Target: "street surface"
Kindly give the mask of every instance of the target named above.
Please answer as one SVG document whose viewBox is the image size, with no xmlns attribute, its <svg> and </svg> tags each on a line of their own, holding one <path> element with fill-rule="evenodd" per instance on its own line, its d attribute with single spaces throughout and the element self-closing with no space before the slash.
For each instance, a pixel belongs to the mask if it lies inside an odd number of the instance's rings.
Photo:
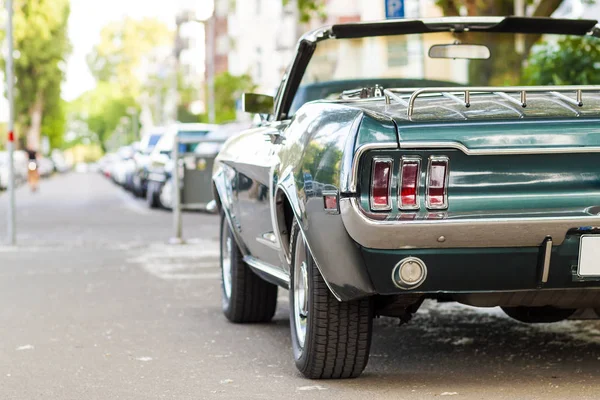
<svg viewBox="0 0 600 400">
<path fill-rule="evenodd" d="M 593 321 L 570 321 L 552 325 L 524 325 L 508 319 L 498 309 L 480 310 L 455 305 L 427 303 L 407 326 L 398 327 L 395 319 L 376 319 L 370 362 L 362 378 L 343 381 L 312 381 L 301 378 L 292 361 L 286 292 L 281 290 L 278 311 L 273 323 L 261 325 L 232 325 L 221 314 L 218 257 L 218 217 L 200 213 L 184 213 L 184 235 L 191 243 L 177 247 L 166 244 L 171 234 L 171 213 L 148 210 L 144 204 L 97 174 L 69 174 L 42 181 L 40 193 L 30 194 L 25 186 L 17 191 L 19 247 L 0 246 L 0 399 L 347 399 L 426 399 L 430 398 L 501 399 L 598 399 L 600 391 L 600 323 Z M 7 203 L 7 193 L 0 193 L 0 226 L 4 228 Z M 6 236 L 2 228 L 0 242 Z"/>
</svg>

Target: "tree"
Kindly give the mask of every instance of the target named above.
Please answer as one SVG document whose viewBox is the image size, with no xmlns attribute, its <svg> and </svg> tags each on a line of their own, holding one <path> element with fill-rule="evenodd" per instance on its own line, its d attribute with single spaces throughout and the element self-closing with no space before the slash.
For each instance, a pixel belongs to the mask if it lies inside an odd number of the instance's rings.
<svg viewBox="0 0 600 400">
<path fill-rule="evenodd" d="M 215 76 L 215 99 L 216 121 L 219 123 L 235 120 L 236 116 L 236 103 L 242 96 L 243 92 L 251 92 L 256 88 L 250 76 L 245 74 L 238 76 L 231 75 L 228 71 Z"/>
<path fill-rule="evenodd" d="M 484 42 L 490 49 L 492 56 L 489 60 L 483 61 L 477 64 L 477 70 L 471 69 L 469 73 L 470 83 L 474 85 L 512 85 L 520 83 L 521 73 L 523 62 L 528 56 L 535 43 L 540 39 L 540 35 L 531 34 L 525 36 L 523 43 L 523 50 L 520 54 L 515 51 L 515 37 L 511 35 L 500 35 L 492 33 L 478 33 L 478 38 Z M 515 15 L 515 0 L 437 0 L 436 4 L 441 8 L 445 16 L 494 16 Z M 527 5 L 534 7 L 530 15 L 536 17 L 550 17 L 564 0 L 542 0 L 538 1 L 526 0 Z M 466 39 L 469 33 L 463 34 Z"/>
<path fill-rule="evenodd" d="M 97 86 L 93 89 L 84 93 L 70 104 L 70 114 L 73 120 L 82 121 L 86 123 L 89 130 L 94 133 L 101 146 L 104 151 L 106 142 L 120 124 L 123 117 L 128 117 L 128 113 L 131 108 L 137 108 L 135 100 L 130 96 L 124 93 L 122 88 L 116 83 L 104 82 L 99 82 Z"/>
<path fill-rule="evenodd" d="M 299 14 L 299 18 L 300 22 L 306 23 L 315 18 L 325 19 L 326 15 L 325 12 L 326 0 L 296 0 Z M 292 0 L 282 0 L 284 6 L 288 5 Z"/>
<path fill-rule="evenodd" d="M 92 50 L 87 59 L 90 70 L 98 82 L 111 82 L 119 85 L 124 93 L 135 98 L 140 95 L 141 85 L 140 78 L 141 70 L 145 67 L 144 62 L 152 55 L 155 50 L 165 46 L 171 49 L 174 39 L 174 33 L 162 22 L 154 18 L 145 18 L 140 20 L 126 18 L 122 20 L 110 23 L 101 30 L 100 42 Z"/>
<path fill-rule="evenodd" d="M 27 132 L 27 146 L 39 150 L 42 127 L 50 128 L 49 134 L 55 144 L 63 134 L 60 121 L 65 121 L 60 98 L 60 87 L 65 75 L 65 62 L 71 48 L 67 33 L 67 25 L 70 12 L 69 0 L 14 0 L 14 36 L 15 54 L 14 67 L 16 80 L 15 89 L 15 116 L 18 126 Z M 5 31 L 1 32 L 1 39 L 5 38 Z M 5 59 L 1 66 L 5 68 Z"/>
<path fill-rule="evenodd" d="M 61 91 L 60 82 L 54 82 L 49 86 L 45 97 L 46 99 L 45 110 L 43 114 L 41 130 L 42 134 L 49 138 L 51 148 L 59 148 L 63 145 L 67 122 L 66 117 L 66 103 L 61 97 Z"/>
<path fill-rule="evenodd" d="M 238 76 L 233 75 L 228 72 L 223 72 L 215 77 L 215 117 L 216 123 L 230 122 L 236 119 L 236 104 L 241 98 L 243 93 L 255 90 L 256 86 L 252 81 L 252 78 L 246 74 Z M 179 88 L 180 102 L 178 112 L 178 122 L 208 122 L 208 114 L 193 115 L 190 111 L 191 101 L 197 98 L 197 91 L 192 87 L 186 86 L 181 83 Z"/>
<path fill-rule="evenodd" d="M 546 43 L 538 49 L 535 48 L 529 58 L 523 74 L 525 83 L 529 85 L 587 85 L 600 83 L 600 48 L 598 44 L 598 38 L 590 37 L 566 37 L 555 43 Z"/>
</svg>

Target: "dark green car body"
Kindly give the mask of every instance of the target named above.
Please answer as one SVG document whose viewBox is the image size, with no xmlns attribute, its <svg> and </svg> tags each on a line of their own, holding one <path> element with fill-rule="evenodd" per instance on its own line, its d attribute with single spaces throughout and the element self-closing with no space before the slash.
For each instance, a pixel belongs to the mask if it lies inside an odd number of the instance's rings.
<svg viewBox="0 0 600 400">
<path fill-rule="evenodd" d="M 312 46 L 334 31 L 337 38 L 365 35 L 345 26 L 336 26 L 310 33 L 301 40 L 296 57 L 278 93 L 270 118 L 258 127 L 243 132 L 226 143 L 216 161 L 213 179 L 215 195 L 247 264 L 264 279 L 285 287 L 289 285 L 290 233 L 292 221 L 297 221 L 321 275 L 338 301 L 349 301 L 371 296 L 391 299 L 437 297 L 483 306 L 554 306 L 562 308 L 598 307 L 600 302 L 600 277 L 579 276 L 578 269 L 581 235 L 600 235 L 600 87 L 509 88 L 500 95 L 501 88 L 453 88 L 442 82 L 423 82 L 426 93 L 380 91 L 371 96 L 311 101 L 290 112 L 303 87 L 299 83 Z M 418 209 L 401 210 L 398 201 L 402 157 L 420 160 Z M 446 208 L 429 207 L 425 200 L 429 160 L 440 158 L 447 160 Z M 378 159 L 391 160 L 390 210 L 377 211 L 370 207 L 374 160 Z M 426 267 L 426 277 L 415 287 L 402 287 L 397 281 L 398 267 L 404 259 L 418 258 Z M 377 34 L 397 34 L 404 30 L 451 29 L 452 23 L 431 23 L 416 27 L 407 21 L 363 28 L 375 29 Z M 573 34 L 597 33 L 594 20 L 573 24 L 558 20 L 544 27 L 550 32 L 565 30 Z M 528 29 L 528 19 L 507 18 L 497 25 L 473 24 L 474 28 L 500 32 L 504 29 L 519 33 Z M 521 92 L 527 92 L 527 107 L 517 106 Z M 584 105 L 574 104 L 581 95 Z"/>
</svg>

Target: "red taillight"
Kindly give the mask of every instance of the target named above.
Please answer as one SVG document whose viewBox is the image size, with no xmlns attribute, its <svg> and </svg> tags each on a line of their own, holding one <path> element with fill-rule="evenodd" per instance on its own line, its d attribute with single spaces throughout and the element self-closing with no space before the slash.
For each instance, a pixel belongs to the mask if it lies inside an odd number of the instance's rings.
<svg viewBox="0 0 600 400">
<path fill-rule="evenodd" d="M 447 196 L 448 168 L 448 158 L 441 156 L 432 156 L 429 160 L 429 164 L 426 189 L 426 204 L 428 209 L 445 209 L 448 207 Z"/>
<path fill-rule="evenodd" d="M 372 169 L 371 189 L 370 200 L 371 210 L 391 210 L 390 185 L 393 163 L 391 159 L 384 159 L 380 158 L 378 159 L 374 159 Z"/>
<path fill-rule="evenodd" d="M 420 158 L 407 158 L 402 158 L 401 165 L 400 192 L 399 205 L 400 210 L 412 210 L 419 209 L 419 200 L 418 195 L 420 172 Z"/>
</svg>

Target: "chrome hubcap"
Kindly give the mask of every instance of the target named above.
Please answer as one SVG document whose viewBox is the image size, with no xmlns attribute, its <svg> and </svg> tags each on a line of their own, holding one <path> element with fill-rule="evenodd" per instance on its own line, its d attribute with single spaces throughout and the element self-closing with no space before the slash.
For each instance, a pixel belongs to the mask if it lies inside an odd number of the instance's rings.
<svg viewBox="0 0 600 400">
<path fill-rule="evenodd" d="M 296 245 L 294 263 L 294 285 L 293 289 L 294 293 L 294 317 L 296 334 L 300 347 L 304 347 L 307 326 L 308 312 L 308 289 L 309 291 L 308 275 L 306 259 L 306 252 L 304 244 L 300 237 L 299 237 Z"/>
<path fill-rule="evenodd" d="M 226 226 L 224 226 L 223 230 L 222 247 L 221 251 L 222 257 L 222 279 L 224 292 L 227 299 L 230 299 L 232 290 L 231 261 L 232 240 L 229 234 Z"/>
</svg>

